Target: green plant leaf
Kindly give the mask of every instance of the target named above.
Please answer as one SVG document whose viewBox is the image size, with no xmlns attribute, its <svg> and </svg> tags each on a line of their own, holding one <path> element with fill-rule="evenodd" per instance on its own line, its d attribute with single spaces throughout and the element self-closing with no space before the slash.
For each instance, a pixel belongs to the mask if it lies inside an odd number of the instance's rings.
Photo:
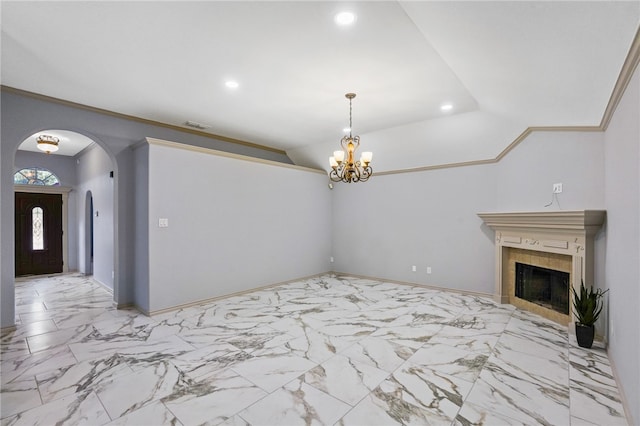
<svg viewBox="0 0 640 426">
<path fill-rule="evenodd" d="M 581 282 L 580 290 L 579 294 L 572 285 L 573 303 L 574 311 L 579 323 L 586 325 L 593 325 L 597 320 L 601 312 L 603 307 L 601 299 L 608 290 L 597 289 L 594 291 L 592 286 L 588 289 L 584 286 L 584 282 Z"/>
</svg>

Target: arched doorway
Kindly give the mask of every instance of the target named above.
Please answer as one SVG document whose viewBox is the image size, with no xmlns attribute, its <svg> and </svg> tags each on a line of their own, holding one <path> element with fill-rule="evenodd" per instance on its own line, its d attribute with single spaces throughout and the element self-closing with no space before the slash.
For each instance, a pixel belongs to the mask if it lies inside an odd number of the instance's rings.
<svg viewBox="0 0 640 426">
<path fill-rule="evenodd" d="M 100 210 L 101 223 L 111 222 L 111 233 L 102 232 L 103 240 L 108 239 L 111 247 L 101 247 L 101 257 L 109 257 L 108 277 L 113 286 L 113 300 L 119 306 L 126 306 L 134 302 L 134 286 L 131 278 L 133 269 L 130 238 L 127 232 L 132 223 L 127 210 L 131 196 L 128 186 L 123 184 L 133 178 L 133 154 L 111 139 L 105 141 L 106 136 L 97 136 L 86 128 L 69 126 L 69 122 L 85 125 L 85 118 L 92 114 L 81 109 L 51 108 L 60 114 L 51 114 L 52 109 L 40 108 L 42 101 L 10 93 L 2 89 L 3 104 L 12 114 L 2 114 L 2 142 L 0 146 L 0 170 L 1 180 L 0 225 L 2 252 L 0 274 L 0 328 L 11 329 L 20 318 L 16 317 L 15 294 L 15 221 L 13 173 L 24 166 L 19 162 L 25 153 L 30 154 L 32 159 L 54 159 L 66 158 L 52 154 L 24 151 L 22 144 L 33 135 L 52 129 L 60 129 L 56 122 L 65 122 L 64 132 L 86 137 L 97 146 L 96 152 L 103 151 L 108 169 L 105 182 L 104 173 L 99 172 L 102 183 L 111 186 L 112 192 L 110 202 L 113 207 L 113 215 L 104 215 L 96 193 L 92 191 L 95 210 Z M 79 213 L 80 199 L 84 200 L 85 191 L 90 188 L 80 188 L 76 185 L 77 177 L 71 177 L 73 189 L 69 194 L 69 202 L 62 205 L 71 206 L 69 216 L 73 215 L 67 235 L 70 241 L 76 241 L 75 246 L 69 248 L 69 260 L 75 259 L 75 265 L 70 265 L 70 270 L 80 271 L 80 262 L 84 263 L 84 249 L 80 253 L 80 243 L 84 237 L 84 229 L 79 222 L 84 223 L 84 213 Z M 60 170 L 74 170 L 78 167 L 89 167 L 92 161 L 86 161 L 79 166 L 73 157 L 65 157 L 72 163 L 70 167 L 55 167 L 57 174 L 64 175 Z M 109 131 L 100 131 L 102 127 L 89 120 L 87 124 L 103 135 Z M 74 137 L 60 140 L 60 150 L 73 142 Z M 94 238 L 94 278 L 96 273 L 97 242 Z M 108 173 L 114 171 L 113 178 Z"/>
<path fill-rule="evenodd" d="M 77 132 L 56 129 L 37 132 L 23 141 L 15 155 L 15 169 L 27 165 L 54 171 L 60 180 L 60 187 L 68 187 L 68 202 L 64 203 L 66 210 L 64 215 L 69 224 L 63 235 L 68 247 L 68 261 L 65 259 L 65 271 L 78 271 L 88 275 L 116 293 L 116 207 L 116 198 L 114 181 L 112 172 L 116 167 L 113 159 L 105 149 L 91 138 Z M 36 138 L 42 133 L 59 139 L 59 151 L 48 154 L 38 151 Z"/>
</svg>

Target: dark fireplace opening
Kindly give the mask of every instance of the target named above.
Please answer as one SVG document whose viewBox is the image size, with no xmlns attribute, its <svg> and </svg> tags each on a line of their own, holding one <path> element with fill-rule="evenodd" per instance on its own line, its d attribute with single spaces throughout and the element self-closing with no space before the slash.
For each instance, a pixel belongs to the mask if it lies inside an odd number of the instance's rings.
<svg viewBox="0 0 640 426">
<path fill-rule="evenodd" d="M 515 293 L 516 297 L 523 299 L 552 310 L 568 315 L 569 313 L 569 284 L 570 274 L 565 272 L 554 270 L 516 262 L 516 274 Z"/>
</svg>

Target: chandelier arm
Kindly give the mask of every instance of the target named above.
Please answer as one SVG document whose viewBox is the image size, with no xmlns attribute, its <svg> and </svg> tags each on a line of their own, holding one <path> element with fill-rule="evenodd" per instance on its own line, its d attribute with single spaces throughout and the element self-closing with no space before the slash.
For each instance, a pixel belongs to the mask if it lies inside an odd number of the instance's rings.
<svg viewBox="0 0 640 426">
<path fill-rule="evenodd" d="M 362 173 L 360 181 L 362 182 L 366 182 L 371 176 L 373 172 L 371 166 L 367 166 L 363 168 L 363 173 Z"/>
<path fill-rule="evenodd" d="M 338 170 L 336 169 L 332 169 L 329 173 L 329 177 L 331 181 L 336 182 L 340 182 L 343 180 L 341 176 L 338 174 Z"/>
</svg>

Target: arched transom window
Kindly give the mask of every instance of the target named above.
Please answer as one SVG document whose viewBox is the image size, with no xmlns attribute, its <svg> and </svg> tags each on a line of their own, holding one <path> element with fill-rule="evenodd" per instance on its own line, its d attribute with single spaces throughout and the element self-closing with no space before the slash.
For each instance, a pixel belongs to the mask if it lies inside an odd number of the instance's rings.
<svg viewBox="0 0 640 426">
<path fill-rule="evenodd" d="M 42 168 L 32 167 L 34 168 L 25 168 L 20 170 L 14 174 L 14 184 L 30 185 L 59 186 L 60 182 L 57 176 L 50 171 Z"/>
</svg>

